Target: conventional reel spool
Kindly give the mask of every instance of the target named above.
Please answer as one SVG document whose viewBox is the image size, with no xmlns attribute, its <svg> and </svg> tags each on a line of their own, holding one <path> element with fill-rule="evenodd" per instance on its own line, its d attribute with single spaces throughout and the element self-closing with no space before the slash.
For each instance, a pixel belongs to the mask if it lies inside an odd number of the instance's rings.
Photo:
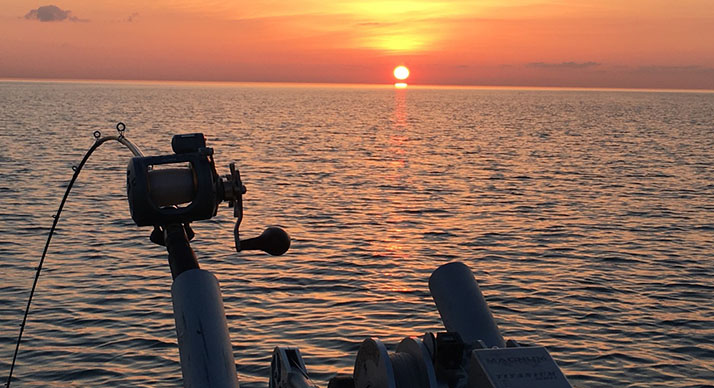
<svg viewBox="0 0 714 388">
<path fill-rule="evenodd" d="M 234 229 L 235 250 L 239 251 L 254 249 L 261 249 L 273 255 L 280 255 L 286 252 L 290 245 L 290 239 L 285 231 L 276 227 L 267 228 L 260 237 L 240 241 L 239 229 L 243 216 L 242 196 L 247 192 L 241 180 L 240 173 L 233 162 L 229 165 L 230 173 L 221 177 L 217 172 L 213 157 L 214 149 L 206 146 L 206 139 L 202 133 L 174 135 L 171 146 L 175 154 L 132 158 L 129 164 L 127 174 L 127 194 L 132 218 L 138 226 L 155 226 L 151 241 L 163 245 L 163 230 L 167 225 L 182 224 L 191 238 L 193 233 L 189 226 L 190 222 L 209 219 L 216 215 L 219 204 L 224 201 L 232 207 L 236 223 Z"/>
</svg>

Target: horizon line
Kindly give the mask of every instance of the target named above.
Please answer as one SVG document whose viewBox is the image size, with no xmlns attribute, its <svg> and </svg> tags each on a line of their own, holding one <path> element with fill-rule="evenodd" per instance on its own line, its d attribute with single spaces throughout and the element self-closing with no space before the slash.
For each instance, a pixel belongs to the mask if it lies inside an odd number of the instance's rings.
<svg viewBox="0 0 714 388">
<path fill-rule="evenodd" d="M 304 86 L 335 87 L 350 87 L 395 88 L 395 83 L 370 83 L 348 82 L 316 82 L 294 81 L 253 81 L 175 80 L 132 79 L 54 78 L 0 77 L 0 82 L 33 82 L 40 83 L 44 82 L 65 83 L 103 83 L 136 84 L 163 84 L 212 85 L 216 86 L 225 85 L 266 85 L 299 87 Z M 474 85 L 452 84 L 415 84 L 409 83 L 408 87 L 399 89 L 470 89 L 493 90 L 532 90 L 593 91 L 613 91 L 691 93 L 714 93 L 714 89 L 668 88 L 636 87 L 612 87 L 590 86 L 550 86 L 528 85 Z"/>
</svg>

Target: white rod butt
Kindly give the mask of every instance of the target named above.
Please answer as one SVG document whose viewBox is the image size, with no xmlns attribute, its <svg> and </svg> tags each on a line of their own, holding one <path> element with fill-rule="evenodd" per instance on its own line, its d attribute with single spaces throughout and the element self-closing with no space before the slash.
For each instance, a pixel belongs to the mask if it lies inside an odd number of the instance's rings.
<svg viewBox="0 0 714 388">
<path fill-rule="evenodd" d="M 182 272 L 175 280 L 172 286 L 172 296 L 184 386 L 188 388 L 239 388 L 234 358 L 218 282 L 212 273 L 199 269 Z"/>
</svg>

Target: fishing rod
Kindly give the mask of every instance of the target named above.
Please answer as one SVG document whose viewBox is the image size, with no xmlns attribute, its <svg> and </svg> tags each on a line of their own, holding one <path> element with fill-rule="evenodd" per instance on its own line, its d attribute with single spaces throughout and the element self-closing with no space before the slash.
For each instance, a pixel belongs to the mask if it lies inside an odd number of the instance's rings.
<svg viewBox="0 0 714 388">
<path fill-rule="evenodd" d="M 72 168 L 74 172 L 72 177 L 66 189 L 57 211 L 52 215 L 53 221 L 38 265 L 36 269 L 35 275 L 24 313 L 14 352 L 6 384 L 6 388 L 10 387 L 13 372 L 15 367 L 20 345 L 29 313 L 32 301 L 49 247 L 52 238 L 70 192 L 82 169 L 90 157 L 102 144 L 113 140 L 118 142 L 130 150 L 135 157 L 143 157 L 143 152 L 124 136 L 126 128 L 124 123 L 119 122 L 116 126 L 118 134 L 115 136 L 102 136 L 101 131 L 95 131 L 93 134 L 95 142 L 85 154 L 80 163 Z"/>
<path fill-rule="evenodd" d="M 205 136 L 200 133 L 174 135 L 171 142 L 173 154 L 147 157 L 123 135 L 126 126 L 118 123 L 119 136 L 102 137 L 98 131 L 94 135 L 96 140 L 75 171 L 54 220 L 35 278 L 23 321 L 6 387 L 10 387 L 14 365 L 32 298 L 49 243 L 70 190 L 86 161 L 96 148 L 110 140 L 118 140 L 134 153 L 127 170 L 127 195 L 131 216 L 137 226 L 151 226 L 150 241 L 166 247 L 173 282 L 171 292 L 184 387 L 239 388 L 233 351 L 218 281 L 212 273 L 200 268 L 197 257 L 190 244 L 195 235 L 190 222 L 209 219 L 216 215 L 220 203 L 227 202 L 236 220 L 234 228 L 234 245 L 237 252 L 257 249 L 273 255 L 283 255 L 290 248 L 290 236 L 281 228 L 269 227 L 258 237 L 240 240 L 239 229 L 243 216 L 242 196 L 247 192 L 235 163 L 229 163 L 229 173 L 222 176 L 217 173 L 212 148 L 206 146 Z M 429 288 L 446 330 L 442 332 L 428 332 L 420 337 L 406 337 L 391 354 L 382 342 L 375 338 L 366 338 L 358 349 L 352 375 L 336 375 L 329 382 L 329 388 L 573 388 L 545 347 L 522 345 L 513 340 L 505 341 L 471 270 L 462 263 L 454 262 L 437 267 L 429 279 Z M 274 347 L 270 368 L 269 388 L 317 388 L 310 378 L 298 347 Z"/>
<path fill-rule="evenodd" d="M 169 155 L 143 157 L 137 155 L 130 160 L 127 172 L 127 194 L 131 216 L 137 226 L 153 226 L 150 241 L 166 247 L 173 281 L 171 291 L 184 387 L 238 387 L 235 363 L 219 285 L 215 275 L 200 268 L 197 257 L 189 242 L 196 236 L 190 226 L 191 222 L 209 219 L 217 214 L 218 206 L 223 202 L 227 202 L 236 220 L 234 228 L 234 245 L 237 252 L 248 250 L 261 250 L 272 255 L 283 255 L 290 247 L 290 236 L 280 227 L 269 227 L 258 237 L 241 240 L 239 230 L 243 215 L 243 195 L 247 192 L 235 163 L 230 163 L 228 175 L 217 174 L 212 148 L 206 146 L 206 139 L 202 133 L 174 135 L 171 142 L 174 153 Z"/>
<path fill-rule="evenodd" d="M 176 135 L 171 140 L 173 155 L 144 156 L 140 149 L 125 137 L 126 124 L 117 123 L 117 136 L 102 136 L 100 131 L 94 131 L 95 142 L 85 154 L 80 163 L 73 167 L 74 172 L 56 213 L 38 266 L 25 310 L 5 388 L 10 387 L 19 349 L 33 298 L 48 249 L 70 191 L 90 156 L 104 143 L 117 140 L 134 154 L 127 168 L 127 195 L 131 216 L 137 226 L 153 226 L 149 241 L 166 247 L 170 269 L 174 282 L 171 290 L 184 386 L 189 387 L 238 387 L 235 364 L 218 282 L 214 275 L 200 268 L 190 242 L 196 236 L 189 224 L 194 221 L 209 219 L 216 215 L 220 203 L 227 202 L 235 217 L 234 242 L 236 251 L 261 250 L 272 255 L 283 255 L 290 247 L 290 236 L 280 227 L 269 227 L 258 237 L 241 240 L 239 230 L 243 215 L 243 195 L 246 191 L 234 162 L 229 164 L 229 174 L 222 176 L 217 173 L 212 148 L 206 146 L 205 136 L 200 133 Z"/>
</svg>

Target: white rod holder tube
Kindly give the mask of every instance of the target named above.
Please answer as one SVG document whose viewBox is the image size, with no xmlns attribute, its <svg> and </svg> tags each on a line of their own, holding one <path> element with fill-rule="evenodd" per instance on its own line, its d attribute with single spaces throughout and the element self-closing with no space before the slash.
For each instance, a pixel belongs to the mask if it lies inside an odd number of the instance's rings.
<svg viewBox="0 0 714 388">
<path fill-rule="evenodd" d="M 433 272 L 429 280 L 429 286 L 431 293 L 446 329 L 451 332 L 458 332 L 464 342 L 468 344 L 472 344 L 481 339 L 489 347 L 506 347 L 501 334 L 471 270 L 461 262 L 453 262 L 441 266 Z"/>
<path fill-rule="evenodd" d="M 187 388 L 239 388 L 234 358 L 218 281 L 212 273 L 199 269 L 192 269 L 179 274 L 172 285 L 172 298 L 184 385 Z"/>
</svg>

